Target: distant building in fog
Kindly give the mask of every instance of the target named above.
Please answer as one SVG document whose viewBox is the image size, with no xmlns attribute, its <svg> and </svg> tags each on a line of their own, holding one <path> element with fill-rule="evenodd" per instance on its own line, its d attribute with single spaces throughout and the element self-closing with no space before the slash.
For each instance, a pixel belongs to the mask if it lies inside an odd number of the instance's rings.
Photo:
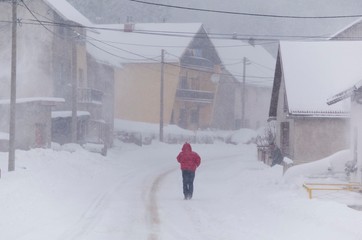
<svg viewBox="0 0 362 240">
<path fill-rule="evenodd" d="M 219 79 L 216 96 L 214 103 L 214 111 L 212 125 L 215 128 L 229 130 L 244 128 L 256 129 L 265 125 L 268 119 L 268 112 L 275 66 L 275 60 L 268 51 L 265 50 L 262 46 L 258 45 L 253 46 L 246 42 L 235 39 L 212 39 L 213 42 L 222 62 L 222 71 Z"/>
</svg>

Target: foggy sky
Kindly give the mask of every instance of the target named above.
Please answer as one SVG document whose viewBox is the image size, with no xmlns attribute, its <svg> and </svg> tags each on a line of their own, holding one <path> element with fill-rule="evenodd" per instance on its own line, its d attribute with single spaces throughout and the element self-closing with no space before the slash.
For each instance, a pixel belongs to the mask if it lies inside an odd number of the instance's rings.
<svg viewBox="0 0 362 240">
<path fill-rule="evenodd" d="M 129 15 L 134 22 L 160 22 L 164 20 L 168 22 L 202 22 L 210 33 L 220 33 L 229 34 L 236 33 L 240 36 L 246 38 L 251 37 L 256 39 L 260 38 L 285 39 L 301 40 L 306 39 L 310 36 L 330 36 L 359 18 L 328 19 L 295 19 L 281 18 L 259 17 L 202 12 L 155 6 L 138 3 L 127 0 L 69 0 L 76 8 L 93 21 L 97 21 L 103 23 L 108 22 L 125 22 Z M 362 1 L 358 0 L 256 0 L 229 0 L 225 1 L 215 0 L 146 0 L 152 2 L 198 8 L 237 12 L 280 15 L 313 16 L 354 15 L 362 14 Z"/>
</svg>

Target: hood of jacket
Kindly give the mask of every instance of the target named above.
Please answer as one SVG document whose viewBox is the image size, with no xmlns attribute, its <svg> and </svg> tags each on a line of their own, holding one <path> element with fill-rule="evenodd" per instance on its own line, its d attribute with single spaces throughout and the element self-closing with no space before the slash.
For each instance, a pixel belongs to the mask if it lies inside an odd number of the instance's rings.
<svg viewBox="0 0 362 240">
<path fill-rule="evenodd" d="M 189 152 L 193 151 L 192 150 L 192 148 L 190 144 L 188 143 L 184 143 L 183 148 L 182 146 L 182 151 Z"/>
</svg>

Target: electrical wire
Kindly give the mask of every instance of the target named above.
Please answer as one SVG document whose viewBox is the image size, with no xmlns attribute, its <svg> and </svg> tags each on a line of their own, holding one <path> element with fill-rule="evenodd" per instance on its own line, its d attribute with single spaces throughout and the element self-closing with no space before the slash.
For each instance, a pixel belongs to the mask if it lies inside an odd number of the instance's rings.
<svg viewBox="0 0 362 240">
<path fill-rule="evenodd" d="M 74 34 L 75 32 L 75 37 L 79 37 L 82 36 L 85 41 L 99 50 L 100 50 L 110 55 L 121 59 L 128 60 L 136 60 L 134 59 L 125 58 L 113 53 L 102 48 L 87 40 L 87 37 L 73 30 Z M 37 18 L 32 10 L 25 4 L 23 0 L 22 1 L 24 5 L 24 6 L 41 26 L 43 27 L 48 31 L 58 37 L 62 38 L 62 36 L 56 33 L 48 28 Z M 128 52 L 132 54 L 131 52 L 119 48 L 117 49 L 122 50 Z M 94 38 L 93 40 L 95 40 Z"/>
<path fill-rule="evenodd" d="M 158 31 L 146 30 L 134 30 L 132 33 L 159 35 L 177 37 L 191 37 L 188 35 L 192 35 L 196 38 L 204 38 L 225 39 L 225 38 L 229 39 L 233 39 L 235 34 L 225 33 L 198 33 L 196 37 L 194 32 L 189 32 L 167 31 L 162 31 L 156 30 Z M 329 38 L 332 34 L 326 34 L 314 36 L 312 35 L 277 35 L 255 34 L 238 34 L 235 40 L 267 40 L 292 39 L 305 39 L 303 38 L 314 39 Z M 30 22 L 34 20 L 37 24 L 50 25 L 56 25 L 66 27 L 83 28 L 98 31 L 96 30 L 119 31 L 124 31 L 124 29 L 107 27 L 93 26 L 84 26 L 73 24 L 67 23 L 63 23 L 51 21 L 27 19 L 22 19 L 22 21 L 26 20 Z"/>
<path fill-rule="evenodd" d="M 251 39 L 258 41 L 274 41 L 269 43 L 258 43 L 255 45 L 273 44 L 277 43 L 278 40 L 283 39 L 307 39 L 311 40 L 313 39 L 324 40 L 328 40 L 333 34 L 326 34 L 314 36 L 300 35 L 262 35 L 252 34 L 248 35 L 244 34 L 238 34 L 238 37 L 234 40 L 243 40 L 247 41 Z M 67 27 L 81 28 L 85 28 L 91 30 L 99 30 L 120 31 L 124 31 L 123 29 L 106 27 L 84 26 L 74 24 L 66 23 L 62 23 L 51 21 L 42 21 L 36 18 L 37 24 L 50 25 L 55 25 Z M 181 37 L 189 37 L 188 34 L 194 35 L 194 33 L 192 32 L 162 31 L 139 30 L 134 30 L 133 33 L 159 35 Z M 199 33 L 198 35 L 193 37 L 200 38 L 205 38 L 205 37 L 213 39 L 232 39 L 234 33 L 231 34 L 227 33 Z M 342 37 L 339 39 L 352 40 L 357 40 L 362 38 L 360 37 Z M 35 21 L 31 19 L 28 21 Z M 143 0 L 138 2 L 144 2 Z M 132 1 L 137 1 L 135 0 L 129 0 Z M 25 3 L 21 0 L 25 5 Z"/>
<path fill-rule="evenodd" d="M 45 25 L 42 21 L 37 18 L 37 17 L 33 12 L 27 5 L 24 1 L 25 0 L 21 0 L 21 1 L 24 6 L 28 11 L 35 19 L 39 24 L 49 32 L 54 35 L 58 37 L 58 38 L 62 38 L 64 37 L 60 35 L 50 29 L 46 26 Z M 74 38 L 79 36 L 75 35 Z M 22 6 L 21 4 L 20 6 Z"/>
<path fill-rule="evenodd" d="M 222 39 L 231 39 L 245 41 L 251 41 L 249 40 L 260 41 L 254 44 L 259 45 L 276 44 L 280 40 L 317 40 L 319 41 L 324 40 L 328 40 L 333 34 L 313 35 L 270 35 L 252 34 L 248 35 L 244 34 L 240 34 L 235 38 L 234 34 L 224 33 L 201 33 L 197 34 L 190 32 L 162 31 L 142 30 L 134 30 L 132 33 L 142 34 L 157 35 L 175 37 L 191 37 L 188 35 L 193 35 L 194 38 L 199 38 Z M 66 27 L 83 28 L 96 31 L 98 30 L 117 31 L 124 31 L 123 29 L 106 27 L 84 26 L 66 23 L 62 23 L 51 21 L 38 20 L 28 19 L 22 19 L 22 23 L 27 24 L 31 24 L 31 22 L 35 21 L 34 25 L 35 24 L 48 25 L 54 25 Z M 340 39 L 345 40 L 358 40 L 362 37 L 340 37 Z M 0 22 L 10 22 L 8 21 L 0 20 Z M 261 41 L 272 41 L 270 42 L 259 42 Z M 224 46 L 227 47 L 233 47 L 231 46 Z"/>
<path fill-rule="evenodd" d="M 130 60 L 136 60 L 122 57 L 118 55 L 104 49 L 98 46 L 89 40 L 95 41 L 108 46 L 137 56 L 142 58 L 144 60 L 148 60 L 152 62 L 156 62 L 159 63 L 159 62 L 158 58 L 161 56 L 158 56 L 154 58 L 149 58 L 145 56 L 135 53 L 129 51 L 124 49 L 119 48 L 115 46 L 105 42 L 89 36 L 85 36 L 73 30 L 79 38 L 80 35 L 86 42 L 87 42 L 96 48 L 109 54 L 112 56 L 123 59 Z M 45 24 L 49 24 L 51 22 L 41 23 L 41 21 L 35 15 L 31 9 L 22 1 L 26 9 L 28 10 L 38 23 L 48 31 L 55 35 L 60 36 L 45 26 Z M 176 64 L 168 63 L 164 63 L 168 65 L 180 67 L 183 69 L 195 70 L 191 67 L 183 66 L 180 66 Z M 267 77 L 249 76 L 245 76 L 246 78 L 269 79 L 271 79 L 268 81 L 271 81 L 272 77 Z M 236 77 L 241 77 L 241 75 L 236 74 L 232 74 L 232 76 Z M 221 75 L 231 76 L 230 74 L 221 73 Z M 210 73 L 212 72 L 206 70 L 204 72 Z M 69 27 L 63 24 L 62 24 L 65 27 Z M 252 82 L 256 84 L 256 81 Z M 264 82 L 267 80 L 263 80 Z M 259 83 L 261 82 L 263 81 L 259 81 Z M 203 72 L 203 70 L 200 71 Z"/>
<path fill-rule="evenodd" d="M 198 8 L 187 7 L 175 5 L 157 3 L 138 0 L 129 0 L 129 1 L 138 3 L 142 4 L 158 6 L 172 8 L 187 10 L 203 12 L 219 13 L 224 14 L 240 15 L 258 17 L 279 18 L 300 19 L 332 19 L 349 18 L 353 18 L 362 17 L 362 14 L 348 15 L 344 15 L 322 16 L 297 16 L 287 15 L 265 14 L 256 13 L 238 12 L 230 11 L 214 10 L 210 9 Z"/>
</svg>

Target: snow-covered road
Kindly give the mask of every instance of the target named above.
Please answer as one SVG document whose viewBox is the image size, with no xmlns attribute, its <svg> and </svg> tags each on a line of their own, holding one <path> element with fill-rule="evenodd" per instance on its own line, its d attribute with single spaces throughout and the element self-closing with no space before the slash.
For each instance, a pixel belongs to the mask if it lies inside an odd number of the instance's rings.
<svg viewBox="0 0 362 240">
<path fill-rule="evenodd" d="M 4 173 L 0 183 L 0 229 L 1 239 L 34 240 L 50 239 L 63 240 L 97 240 L 101 239 L 114 240 L 124 239 L 135 240 L 183 240 L 187 239 L 224 240 L 305 239 L 337 239 L 362 240 L 362 229 L 358 227 L 362 224 L 362 213 L 348 207 L 336 198 L 309 200 L 307 194 L 298 181 L 290 183 L 283 182 L 281 167 L 270 168 L 257 161 L 255 145 L 229 145 L 221 143 L 210 145 L 192 145 L 202 158 L 202 163 L 196 174 L 194 197 L 189 201 L 183 200 L 181 172 L 175 159 L 182 145 L 171 145 L 155 143 L 149 146 L 140 147 L 132 145 L 123 145 L 110 150 L 107 158 L 76 147 L 74 152 L 35 149 L 25 152 L 21 151 L 17 152 L 17 170 L 12 173 Z M 344 197 L 361 202 L 360 194 L 346 193 Z M 6 154 L 0 157 L 1 168 L 6 168 Z"/>
</svg>

